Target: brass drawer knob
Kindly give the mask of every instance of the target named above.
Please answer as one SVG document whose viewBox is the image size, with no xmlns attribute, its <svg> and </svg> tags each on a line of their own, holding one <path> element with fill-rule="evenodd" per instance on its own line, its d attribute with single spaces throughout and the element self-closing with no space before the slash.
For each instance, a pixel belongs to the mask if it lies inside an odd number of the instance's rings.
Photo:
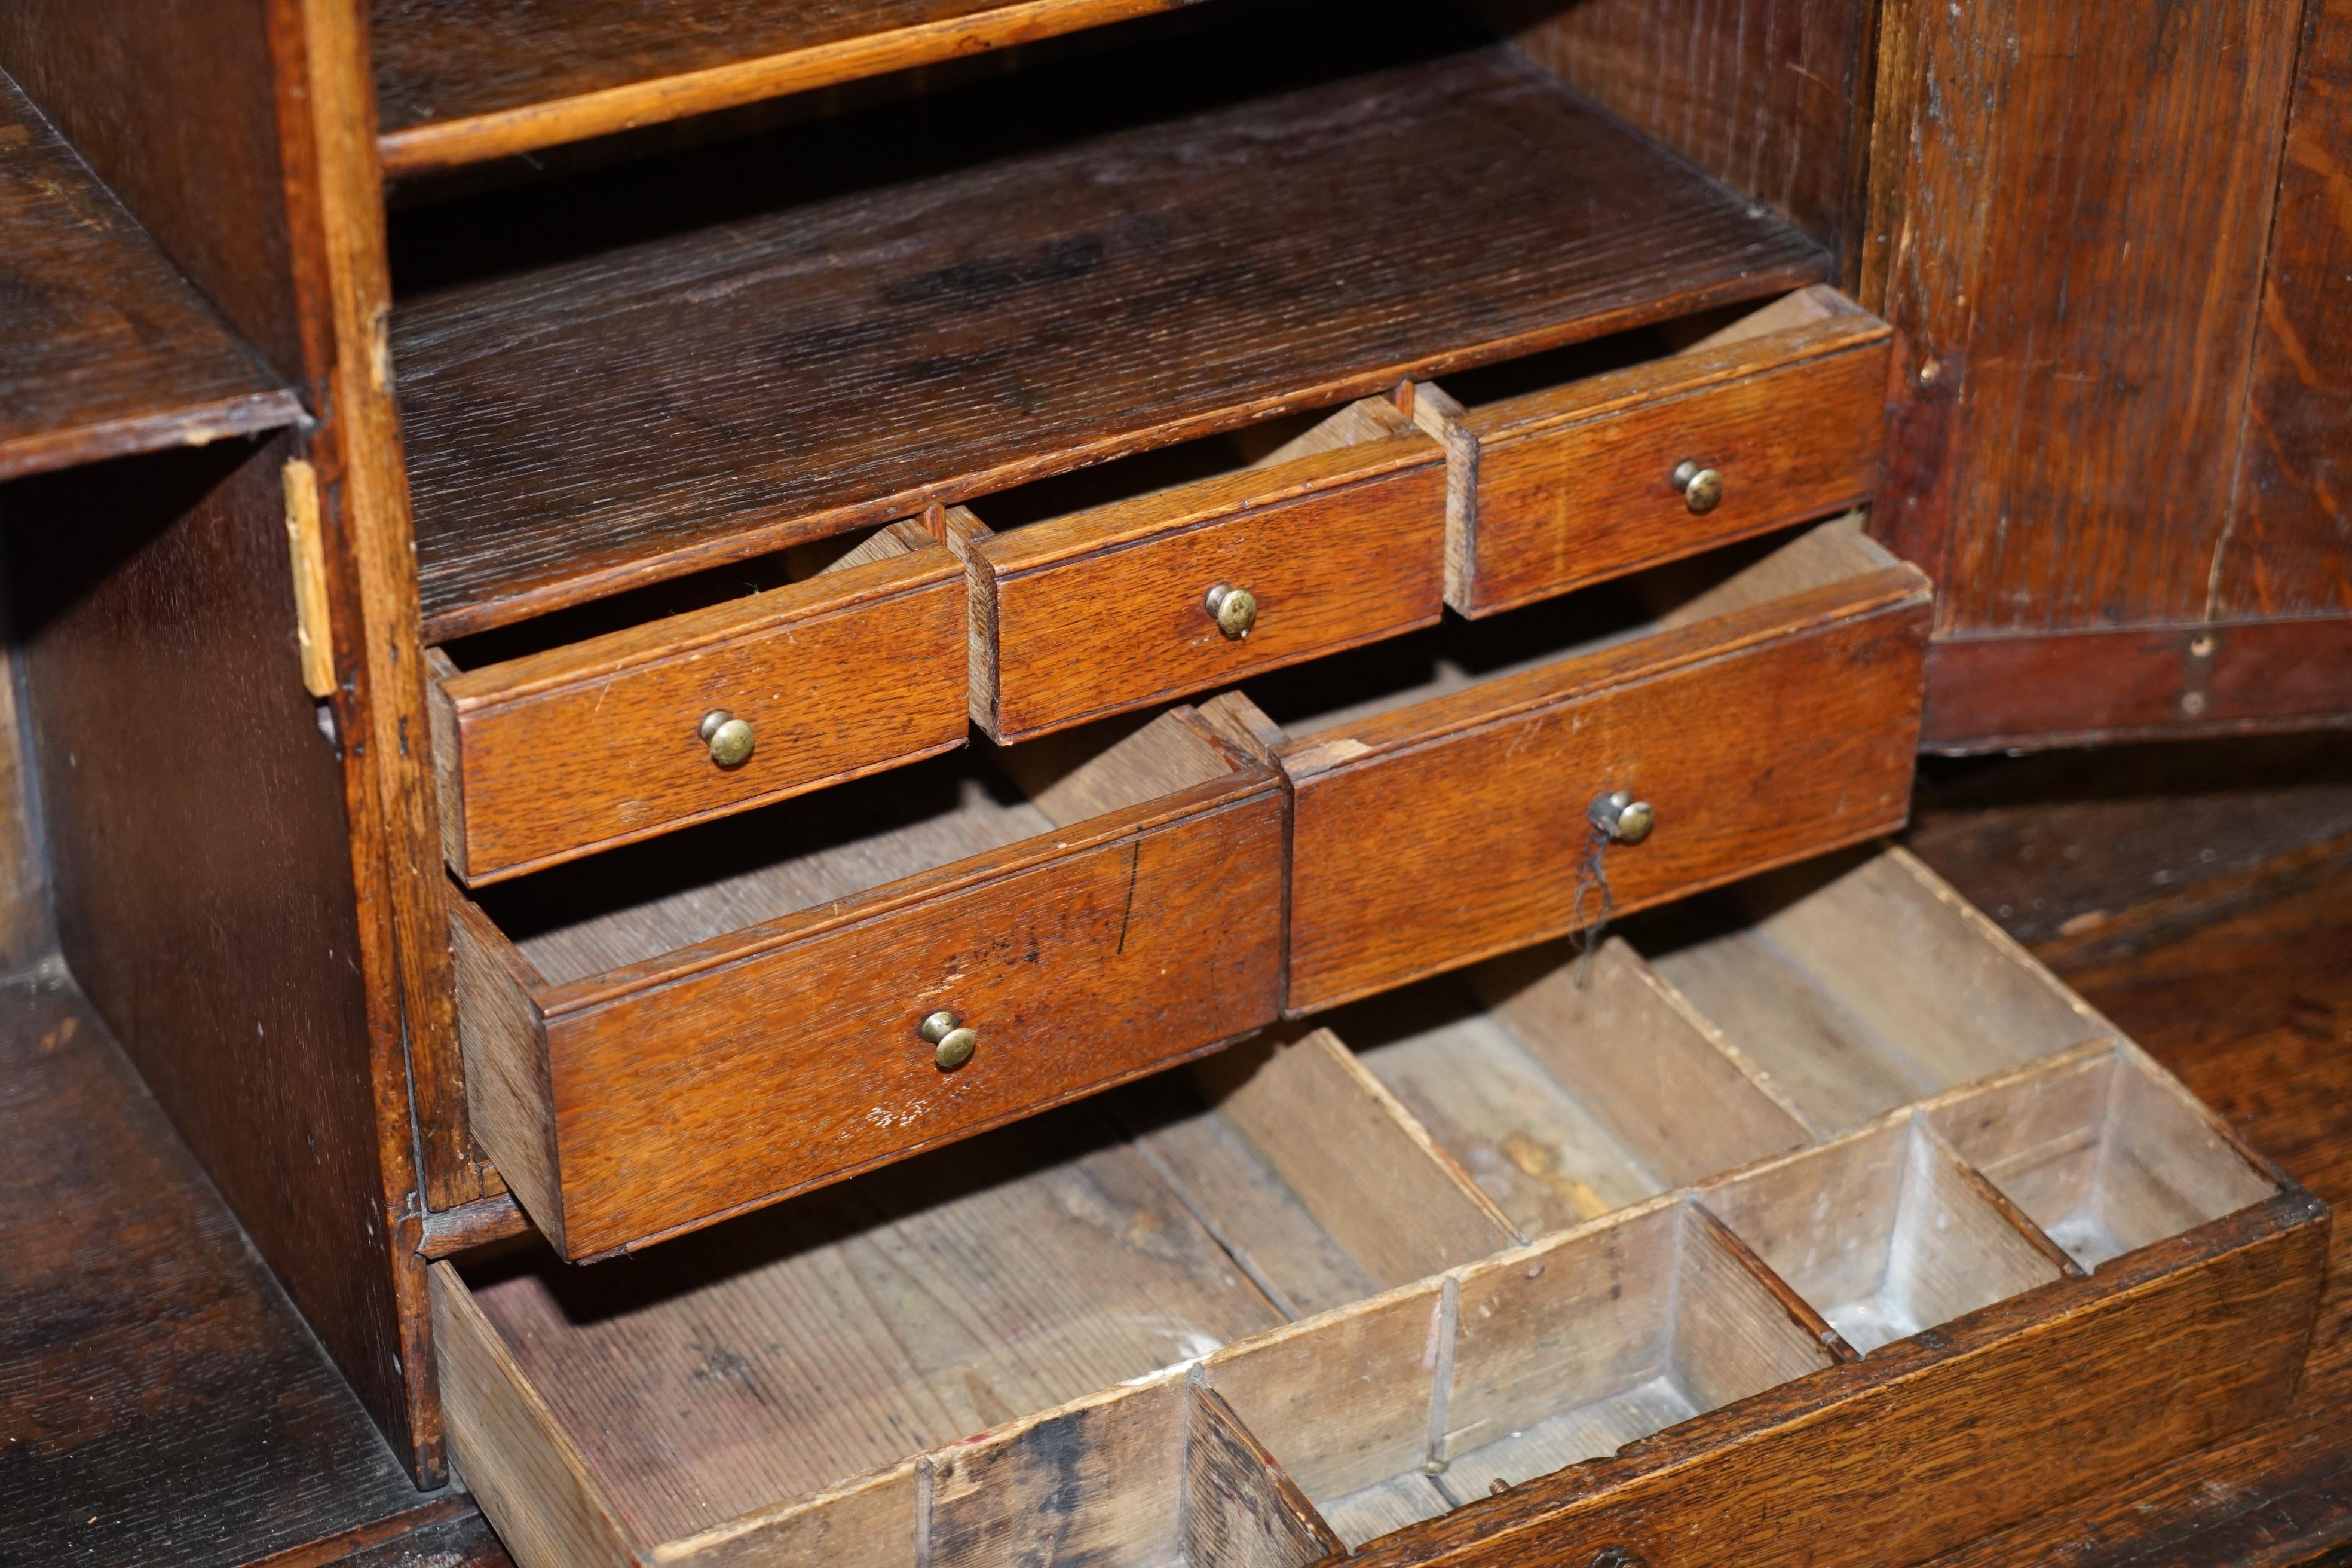
<svg viewBox="0 0 2352 1568">
<path fill-rule="evenodd" d="M 751 756 L 757 742 L 752 725 L 724 710 L 714 710 L 704 716 L 699 724 L 699 735 L 708 746 L 713 762 L 721 768 L 730 769 L 740 766 Z"/>
<path fill-rule="evenodd" d="M 1693 459 L 1685 459 L 1675 467 L 1671 478 L 1674 488 L 1683 495 L 1689 511 L 1702 515 L 1715 509 L 1723 500 L 1725 482 L 1720 471 L 1711 467 L 1704 467 Z"/>
<path fill-rule="evenodd" d="M 1234 641 L 1245 638 L 1253 628 L 1258 609 L 1258 600 L 1247 588 L 1220 584 L 1209 589 L 1204 596 L 1204 606 L 1224 637 Z"/>
<path fill-rule="evenodd" d="M 919 1032 L 926 1041 L 935 1046 L 934 1063 L 943 1072 L 959 1068 L 971 1057 L 978 1042 L 977 1031 L 962 1025 L 955 1014 L 944 1010 L 931 1013 L 921 1023 Z"/>
<path fill-rule="evenodd" d="M 1619 790 L 1598 796 L 1588 809 L 1588 819 L 1595 829 L 1615 843 L 1638 844 L 1649 836 L 1654 826 L 1654 810 L 1649 802 L 1636 799 L 1629 791 Z"/>
</svg>

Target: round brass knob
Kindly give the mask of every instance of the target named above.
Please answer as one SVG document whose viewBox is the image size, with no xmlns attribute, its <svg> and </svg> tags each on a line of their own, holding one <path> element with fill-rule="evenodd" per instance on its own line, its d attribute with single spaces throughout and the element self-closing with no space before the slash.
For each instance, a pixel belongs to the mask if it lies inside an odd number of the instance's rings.
<svg viewBox="0 0 2352 1568">
<path fill-rule="evenodd" d="M 730 769 L 740 766 L 751 756 L 756 743 L 755 732 L 750 723 L 723 710 L 714 710 L 703 717 L 698 732 L 708 746 L 713 762 L 721 768 Z"/>
<path fill-rule="evenodd" d="M 1647 837 L 1654 827 L 1655 813 L 1650 803 L 1637 799 L 1628 791 L 1619 790 L 1598 796 L 1588 809 L 1588 819 L 1596 829 L 1612 841 L 1626 844 L 1638 844 Z"/>
<path fill-rule="evenodd" d="M 1204 606 L 1225 637 L 1236 640 L 1245 638 L 1253 627 L 1258 609 L 1258 600 L 1247 588 L 1220 584 L 1209 589 L 1204 596 Z"/>
<path fill-rule="evenodd" d="M 1724 497 L 1725 481 L 1718 469 L 1703 466 L 1694 459 L 1686 459 L 1677 465 L 1671 477 L 1674 488 L 1684 495 L 1688 510 L 1702 515 L 1715 509 Z"/>
<path fill-rule="evenodd" d="M 961 1025 L 955 1013 L 942 1010 L 931 1014 L 923 1020 L 918 1030 L 923 1038 L 935 1046 L 934 1062 L 940 1070 L 949 1071 L 960 1067 L 971 1058 L 980 1038 L 975 1030 Z"/>
</svg>

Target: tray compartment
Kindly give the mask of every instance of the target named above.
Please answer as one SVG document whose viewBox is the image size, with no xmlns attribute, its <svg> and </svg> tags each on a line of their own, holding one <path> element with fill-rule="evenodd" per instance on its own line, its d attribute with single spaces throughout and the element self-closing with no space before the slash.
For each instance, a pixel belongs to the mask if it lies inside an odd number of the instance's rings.
<svg viewBox="0 0 2352 1568">
<path fill-rule="evenodd" d="M 2065 1276 L 2053 1247 L 1988 1194 L 1942 1142 L 1920 1123 L 1904 1120 L 1703 1189 L 1701 1200 L 1816 1309 L 1846 1342 L 1864 1353 Z"/>
<path fill-rule="evenodd" d="M 1094 718 L 1148 705 L 1431 624 L 1441 615 L 1440 560 L 1445 481 L 1442 449 L 1387 403 L 1365 399 L 1292 434 L 1296 420 L 1160 450 L 975 501 L 946 514 L 946 538 L 970 565 L 971 718 L 993 738 L 1009 743 Z M 1213 586 L 1244 589 L 1255 599 L 1255 617 L 1236 634 L 1221 626 L 1205 596 Z"/>
<path fill-rule="evenodd" d="M 966 743 L 961 671 L 965 591 L 953 557 L 918 526 L 905 523 L 797 549 L 701 581 L 680 581 L 574 612 L 429 652 L 433 737 L 446 858 L 460 880 L 478 886 L 935 755 Z M 748 760 L 721 766 L 698 730 L 709 713 L 723 710 L 751 725 L 757 741 Z"/>
<path fill-rule="evenodd" d="M 1678 322 L 1562 356 L 1564 378 L 1550 384 L 1544 361 L 1497 365 L 1475 376 L 1418 388 L 1413 415 L 1445 444 L 1449 460 L 1446 602 L 1467 616 L 1495 614 L 1620 574 L 1866 503 L 1877 484 L 1892 331 L 1827 285 L 1814 285 L 1723 322 Z M 1593 362 L 1611 356 L 1633 362 L 1592 374 Z"/>
<path fill-rule="evenodd" d="M 1656 972 L 1717 1025 L 1817 1133 L 1848 1130 L 1906 1103 L 2116 1031 L 2109 1024 L 1906 851 L 1858 852 L 1754 880 L 1643 924 L 1633 933 Z"/>
<path fill-rule="evenodd" d="M 1842 522 L 1667 568 L 1612 587 L 1470 625 L 1456 623 L 1265 678 L 1203 705 L 1211 722 L 1282 767 L 1294 794 L 1286 1011 L 1294 1017 L 1567 932 L 1596 917 L 1590 804 L 1622 788 L 1654 804 L 1657 827 L 1643 843 L 1602 847 L 1611 908 L 1618 914 L 1855 841 L 1898 825 L 1908 808 L 1928 606 L 1926 580 Z"/>
<path fill-rule="evenodd" d="M 1332 1027 L 1498 1206 L 1524 1238 L 1568 1228 L 1679 1186 L 1810 1142 L 1807 1128 L 1746 1069 L 1738 1054 L 1622 942 L 1612 940 L 1587 960 L 1559 942 L 1341 1009 L 1328 1016 Z"/>
<path fill-rule="evenodd" d="M 2080 1049 L 2062 1074 L 2019 1075 L 1930 1113 L 1934 1126 L 2084 1269 L 2095 1268 L 2118 1257 L 2269 1199 L 2282 1191 L 2278 1178 L 2246 1153 L 2208 1111 L 2131 1047 L 2095 1043 Z"/>
<path fill-rule="evenodd" d="M 476 1132 L 537 1225 L 569 1257 L 583 1258 L 656 1238 L 1129 1079 L 1249 1034 L 1274 1017 L 1278 986 L 1282 803 L 1272 773 L 1223 746 L 1189 709 L 1069 734 L 998 756 L 950 755 L 857 787 L 510 883 L 454 907 L 461 1028 Z M 943 1009 L 980 1035 L 969 1061 L 943 1068 L 919 1026 Z"/>
</svg>

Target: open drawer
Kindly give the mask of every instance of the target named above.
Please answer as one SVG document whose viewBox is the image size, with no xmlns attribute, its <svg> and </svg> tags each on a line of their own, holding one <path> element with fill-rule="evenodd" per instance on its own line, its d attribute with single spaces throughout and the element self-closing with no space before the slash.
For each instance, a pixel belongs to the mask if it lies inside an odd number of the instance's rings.
<svg viewBox="0 0 2352 1568">
<path fill-rule="evenodd" d="M 946 538 L 970 566 L 971 715 L 992 737 L 1006 743 L 1427 626 L 1440 617 L 1446 477 L 1442 448 L 1387 403 L 1365 399 L 1323 419 L 1290 420 L 1155 451 L 982 499 L 945 513 Z"/>
<path fill-rule="evenodd" d="M 1789 990 L 1842 1002 L 1895 974 L 1928 1016 L 1861 1031 L 1814 1079 L 1867 1061 L 1929 1084 L 1918 1099 L 1828 1136 L 1741 1037 L 1665 977 L 1699 938 L 1647 921 L 1588 961 L 1557 948 L 1433 981 L 1398 1008 L 1365 1007 L 736 1220 L 613 1267 L 572 1268 L 535 1249 L 434 1266 L 434 1307 L 452 1447 L 466 1478 L 522 1566 L 660 1563 L 1298 1565 L 1352 1551 L 1369 1563 L 1882 1564 L 1914 1562 L 2245 1427 L 2288 1397 L 2311 1330 L 2330 1226 L 2326 1211 L 2239 1147 L 2170 1079 L 1900 853 L 1834 865 L 1760 895 L 1756 917 L 1904 914 L 1843 969 L 1788 952 Z M 2016 1006 L 1976 1018 L 1964 1009 L 1990 983 Z"/>
<path fill-rule="evenodd" d="M 1286 1012 L 1295 1016 L 1894 828 L 1906 817 L 1916 748 L 1929 595 L 1925 577 L 1842 521 L 1818 526 L 1772 548 L 1761 542 L 1486 622 L 1447 626 L 1265 679 L 1204 705 L 1203 716 L 1282 769 L 1293 788 Z M 1615 793 L 1645 804 L 1654 829 L 1609 838 L 1592 815 Z"/>
<path fill-rule="evenodd" d="M 1878 482 L 1892 330 L 1825 284 L 1721 318 L 1696 318 L 1486 369 L 1418 388 L 1413 416 L 1445 444 L 1449 471 L 1446 601 L 1465 616 L 1486 616 L 1648 565 L 1865 503 Z"/>
<path fill-rule="evenodd" d="M 475 1132 L 540 1230 L 573 1258 L 637 1245 L 1056 1103 L 1233 1040 L 1271 1021 L 1278 1005 L 1283 801 L 1277 778 L 1180 707 L 1145 723 L 1077 731 L 993 758 L 961 752 L 894 773 L 885 785 L 839 790 L 452 900 L 460 1028 Z"/>
<path fill-rule="evenodd" d="M 936 754 L 964 744 L 964 587 L 954 557 L 914 523 L 902 523 L 789 551 L 432 650 L 431 715 L 446 859 L 460 879 L 477 886 Z"/>
</svg>

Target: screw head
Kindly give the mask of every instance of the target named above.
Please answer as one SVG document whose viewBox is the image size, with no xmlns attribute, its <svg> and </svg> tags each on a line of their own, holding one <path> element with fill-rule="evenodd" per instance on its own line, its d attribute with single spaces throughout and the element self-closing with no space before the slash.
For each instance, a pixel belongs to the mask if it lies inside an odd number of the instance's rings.
<svg viewBox="0 0 2352 1568">
<path fill-rule="evenodd" d="M 960 1026 L 950 1031 L 937 1042 L 934 1058 L 936 1066 L 942 1071 L 949 1071 L 961 1066 L 971 1057 L 978 1042 L 977 1031 L 966 1026 Z"/>
<path fill-rule="evenodd" d="M 752 725 L 723 710 L 715 710 L 704 716 L 698 728 L 700 737 L 708 746 L 713 762 L 721 768 L 736 768 L 751 758 L 756 744 L 756 737 Z"/>
<path fill-rule="evenodd" d="M 1254 626 L 1259 603 L 1247 588 L 1220 584 L 1208 590 L 1203 599 L 1204 606 L 1224 637 L 1233 640 L 1244 639 Z"/>
</svg>

